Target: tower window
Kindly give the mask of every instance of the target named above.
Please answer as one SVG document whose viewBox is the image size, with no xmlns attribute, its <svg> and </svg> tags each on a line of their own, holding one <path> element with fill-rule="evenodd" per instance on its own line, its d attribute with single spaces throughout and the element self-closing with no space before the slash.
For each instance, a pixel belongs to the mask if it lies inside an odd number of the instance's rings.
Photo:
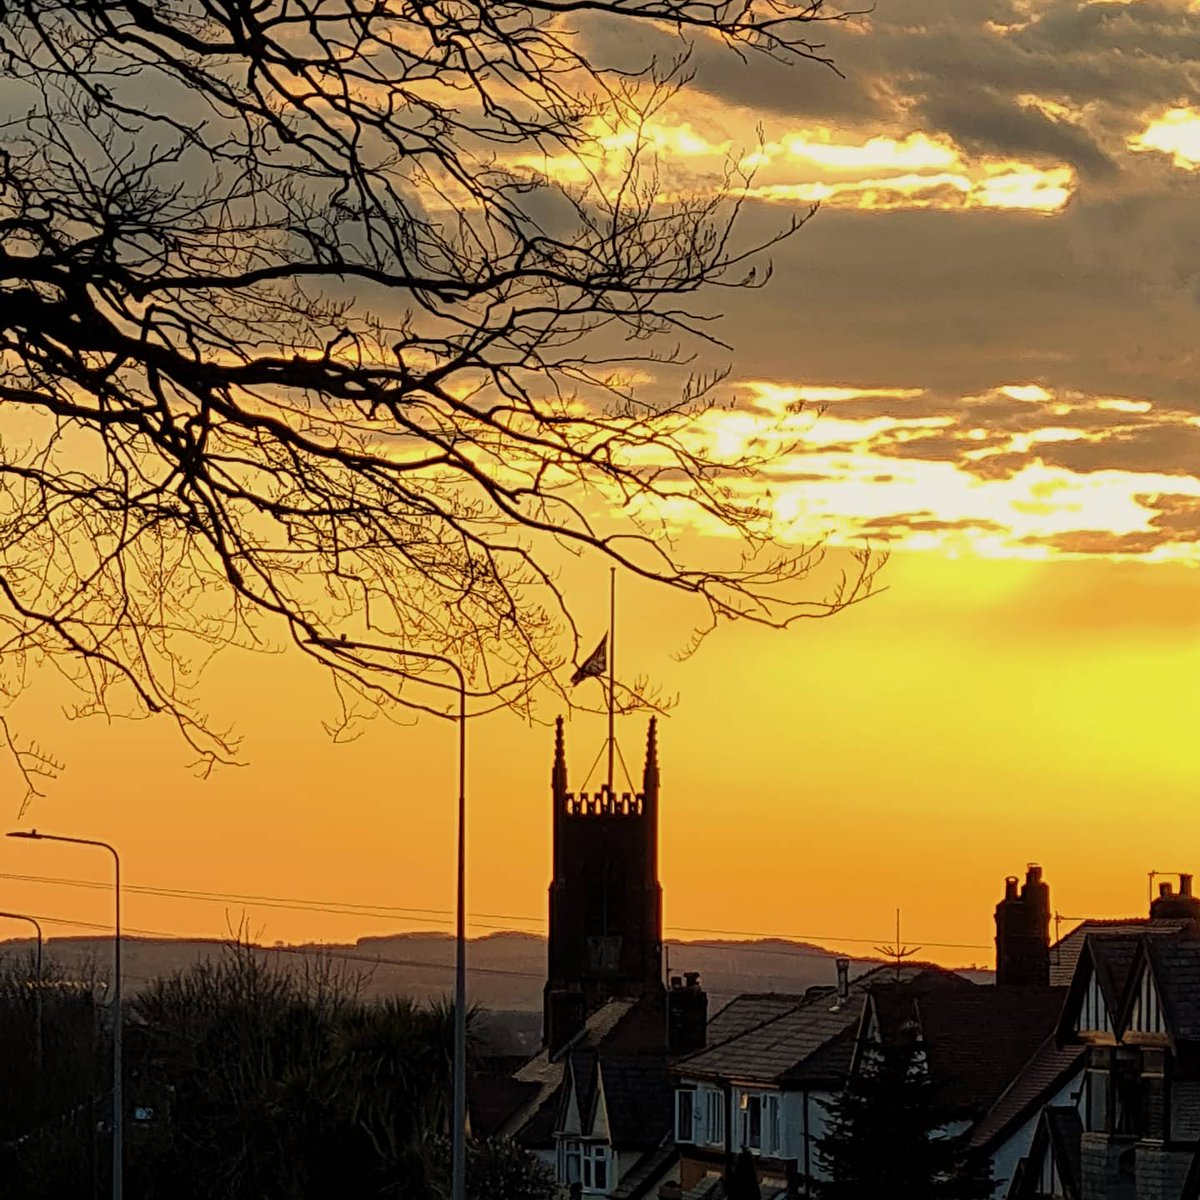
<svg viewBox="0 0 1200 1200">
<path fill-rule="evenodd" d="M 621 944 L 622 938 L 618 935 L 608 935 L 606 936 L 592 936 L 587 938 L 589 965 L 590 972 L 601 974 L 615 974 L 619 973 Z"/>
</svg>

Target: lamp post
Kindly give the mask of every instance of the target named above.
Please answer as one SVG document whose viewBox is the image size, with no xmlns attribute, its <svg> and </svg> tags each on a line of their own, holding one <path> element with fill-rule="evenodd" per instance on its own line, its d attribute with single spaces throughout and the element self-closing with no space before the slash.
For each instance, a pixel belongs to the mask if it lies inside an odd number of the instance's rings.
<svg viewBox="0 0 1200 1200">
<path fill-rule="evenodd" d="M 122 1028 L 123 1024 L 121 970 L 121 906 L 120 861 L 117 850 L 109 843 L 99 840 L 41 833 L 36 830 L 9 831 L 7 837 L 52 841 L 97 847 L 107 850 L 112 856 L 114 864 L 114 979 L 112 1153 L 112 1200 L 123 1200 L 123 1153 Z"/>
<path fill-rule="evenodd" d="M 0 912 L 0 918 L 23 921 L 32 924 L 36 933 L 35 983 L 35 1040 L 34 1051 L 35 1069 L 40 1089 L 43 1061 L 43 1030 L 42 1007 L 43 963 L 43 935 L 40 923 L 37 919 L 27 915 L 8 912 Z"/>
<path fill-rule="evenodd" d="M 466 824 L 467 686 L 465 674 L 456 661 L 438 653 L 386 646 L 359 641 L 342 636 L 337 639 L 314 638 L 313 643 L 343 655 L 353 651 L 364 651 L 374 654 L 387 654 L 439 664 L 449 669 L 455 677 L 458 697 L 458 716 L 456 899 L 455 1020 L 454 1027 L 452 1112 L 452 1177 L 451 1200 L 465 1200 L 466 1056 L 466 916 L 465 883 L 466 870 L 465 829 Z M 449 689 L 450 685 L 434 681 L 424 680 L 432 686 Z"/>
</svg>

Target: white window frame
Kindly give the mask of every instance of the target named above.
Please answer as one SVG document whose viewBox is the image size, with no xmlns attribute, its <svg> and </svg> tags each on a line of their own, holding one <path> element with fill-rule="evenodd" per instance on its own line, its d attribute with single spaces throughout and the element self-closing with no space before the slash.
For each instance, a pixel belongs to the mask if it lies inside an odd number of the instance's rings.
<svg viewBox="0 0 1200 1200">
<path fill-rule="evenodd" d="M 740 1148 L 748 1149 L 751 1153 L 769 1157 L 782 1157 L 781 1094 L 775 1091 L 757 1090 L 745 1090 L 738 1093 Z M 756 1109 L 758 1116 L 758 1138 L 756 1143 L 752 1138 L 753 1121 L 752 1113 Z"/>
<path fill-rule="evenodd" d="M 719 1088 L 706 1087 L 699 1090 L 703 1101 L 698 1108 L 700 1118 L 697 1139 L 707 1145 L 725 1146 L 725 1122 L 726 1108 L 725 1093 Z"/>
<path fill-rule="evenodd" d="M 781 1098 L 778 1093 L 768 1092 L 763 1095 L 763 1154 L 779 1158 L 781 1149 L 781 1128 L 780 1124 Z"/>
<path fill-rule="evenodd" d="M 582 1181 L 582 1168 L 581 1145 L 578 1140 L 570 1139 L 560 1139 L 557 1148 L 557 1176 L 559 1183 L 568 1188 L 574 1183 Z"/>
<path fill-rule="evenodd" d="M 606 1144 L 584 1142 L 582 1146 L 582 1192 L 586 1195 L 609 1195 L 616 1186 L 613 1158 L 610 1147 Z M 596 1182 L 601 1166 L 603 1170 L 603 1183 Z"/>
<path fill-rule="evenodd" d="M 700 1140 L 700 1106 L 698 1102 L 700 1094 L 694 1087 L 678 1087 L 675 1094 L 675 1140 L 677 1144 L 693 1144 Z"/>
<path fill-rule="evenodd" d="M 560 1184 L 568 1188 L 574 1183 L 580 1183 L 583 1196 L 608 1196 L 616 1187 L 616 1160 L 608 1143 L 572 1138 L 559 1139 L 557 1147 L 557 1179 Z M 598 1184 L 597 1179 L 602 1173 L 604 1182 Z"/>
<path fill-rule="evenodd" d="M 763 1106 L 761 1093 L 754 1091 L 742 1091 L 739 1099 L 740 1119 L 740 1137 L 741 1147 L 761 1154 L 763 1133 Z M 753 1140 L 754 1112 L 757 1112 L 758 1136 L 757 1143 Z"/>
</svg>

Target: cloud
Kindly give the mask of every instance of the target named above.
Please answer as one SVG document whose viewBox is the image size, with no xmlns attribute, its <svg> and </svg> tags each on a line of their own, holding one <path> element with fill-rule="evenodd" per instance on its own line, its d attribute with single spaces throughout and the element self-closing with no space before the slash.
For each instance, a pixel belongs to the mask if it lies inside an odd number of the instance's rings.
<svg viewBox="0 0 1200 1200">
<path fill-rule="evenodd" d="M 770 506 L 780 533 L 803 541 L 825 532 L 840 540 L 885 538 L 901 548 L 961 551 L 989 557 L 1111 556 L 1200 563 L 1200 419 L 1185 410 L 1139 398 L 1060 391 L 1029 383 L 1008 383 L 966 396 L 898 388 L 825 387 L 752 380 L 737 385 L 743 402 L 736 412 L 709 411 L 694 431 L 715 446 L 731 437 L 781 452 L 757 483 L 730 480 Z M 815 421 L 800 397 L 823 397 L 823 408 Z"/>
<path fill-rule="evenodd" d="M 1200 496 L 1200 105 L 1200 6 L 1186 2 L 1080 3 L 1076 0 L 882 0 L 865 18 L 816 29 L 847 78 L 816 66 L 788 71 L 763 63 L 744 64 L 707 42 L 694 47 L 694 79 L 678 112 L 660 114 L 712 150 L 712 162 L 663 136 L 663 163 L 697 186 L 723 146 L 755 174 L 742 191 L 741 245 L 768 239 L 796 208 L 820 200 L 823 211 L 796 237 L 772 250 L 774 273 L 768 291 L 727 292 L 721 334 L 736 347 L 735 370 L 775 420 L 791 405 L 824 405 L 825 418 L 793 429 L 801 445 L 764 480 L 783 528 L 891 537 L 901 545 L 1006 555 L 1200 561 L 1196 496 Z M 681 43 L 665 30 L 637 46 L 616 43 L 603 20 L 588 18 L 580 35 L 630 65 L 640 53 L 675 53 Z M 696 367 L 724 366 L 724 354 L 701 350 Z"/>
</svg>

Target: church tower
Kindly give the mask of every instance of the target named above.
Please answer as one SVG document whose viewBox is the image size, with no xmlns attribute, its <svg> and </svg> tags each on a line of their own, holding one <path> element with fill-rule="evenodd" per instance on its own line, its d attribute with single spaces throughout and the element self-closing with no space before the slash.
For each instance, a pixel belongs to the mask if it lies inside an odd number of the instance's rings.
<svg viewBox="0 0 1200 1200">
<path fill-rule="evenodd" d="M 659 779 L 655 718 L 649 722 L 642 790 L 617 794 L 604 787 L 592 794 L 569 792 L 562 717 L 556 721 L 552 790 L 553 808 L 553 877 L 549 890 L 548 976 L 544 992 L 543 1043 L 555 1053 L 581 1028 L 589 1014 L 612 998 L 646 998 L 663 996 L 661 891 L 657 860 Z"/>
</svg>

